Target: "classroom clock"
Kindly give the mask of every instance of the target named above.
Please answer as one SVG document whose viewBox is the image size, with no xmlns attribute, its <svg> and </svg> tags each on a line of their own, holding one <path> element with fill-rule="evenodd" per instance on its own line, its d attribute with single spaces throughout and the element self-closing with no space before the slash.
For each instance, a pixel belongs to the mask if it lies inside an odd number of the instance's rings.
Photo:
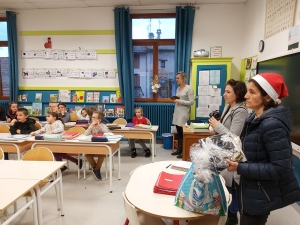
<svg viewBox="0 0 300 225">
<path fill-rule="evenodd" d="M 259 47 L 258 45 L 259 52 L 263 52 L 264 48 L 264 41 L 262 40 L 259 41 Z"/>
</svg>

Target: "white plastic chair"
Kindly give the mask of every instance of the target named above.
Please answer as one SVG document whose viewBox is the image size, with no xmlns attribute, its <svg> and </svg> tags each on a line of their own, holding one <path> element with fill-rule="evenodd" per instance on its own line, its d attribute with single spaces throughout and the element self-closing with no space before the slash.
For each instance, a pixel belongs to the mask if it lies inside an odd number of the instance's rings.
<svg viewBox="0 0 300 225">
<path fill-rule="evenodd" d="M 128 224 L 129 221 L 131 225 L 147 225 L 151 224 L 160 225 L 166 225 L 165 223 L 162 219 L 155 217 L 147 215 L 136 210 L 134 206 L 128 201 L 123 191 L 123 196 L 125 212 L 128 219 L 128 220 L 126 220 L 125 224 Z"/>
</svg>

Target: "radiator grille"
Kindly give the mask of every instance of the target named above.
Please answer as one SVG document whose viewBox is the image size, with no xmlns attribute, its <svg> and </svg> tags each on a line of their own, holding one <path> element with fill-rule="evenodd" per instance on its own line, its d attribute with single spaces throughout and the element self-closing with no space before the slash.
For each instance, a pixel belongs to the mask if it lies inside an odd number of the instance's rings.
<svg viewBox="0 0 300 225">
<path fill-rule="evenodd" d="M 174 104 L 162 103 L 135 103 L 134 106 L 137 107 L 142 107 L 143 109 L 143 115 L 148 118 L 151 122 L 152 125 L 159 125 L 159 128 L 157 134 L 157 138 L 158 140 L 162 139 L 162 134 L 165 133 L 170 133 L 172 123 L 174 108 Z"/>
<path fill-rule="evenodd" d="M 10 101 L 0 101 L 0 105 L 1 105 L 4 111 L 5 115 L 7 115 L 8 105 Z"/>
</svg>

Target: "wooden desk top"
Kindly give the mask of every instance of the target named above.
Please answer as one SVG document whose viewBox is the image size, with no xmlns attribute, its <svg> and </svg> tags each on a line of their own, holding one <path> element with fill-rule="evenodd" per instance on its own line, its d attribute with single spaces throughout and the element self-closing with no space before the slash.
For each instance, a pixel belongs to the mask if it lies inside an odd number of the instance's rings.
<svg viewBox="0 0 300 225">
<path fill-rule="evenodd" d="M 19 198 L 23 196 L 25 194 L 36 185 L 41 181 L 37 179 L 26 180 L 16 179 L 2 179 L 1 177 L 0 182 L 1 191 L 0 206 L 0 211 L 2 211 L 9 207 L 12 204 Z"/>
<path fill-rule="evenodd" d="M 203 135 L 210 136 L 214 134 L 210 132 L 193 132 L 189 126 L 184 125 L 183 128 L 183 133 L 186 134 L 190 134 L 201 135 L 205 134 Z"/>
<path fill-rule="evenodd" d="M 41 180 L 45 179 L 66 164 L 66 161 L 32 161 L 12 160 L 4 160 L 0 165 L 0 179 L 30 179 L 34 180 L 36 179 L 40 181 Z M 1 187 L 1 191 L 2 191 L 2 187 L 0 186 Z"/>
<path fill-rule="evenodd" d="M 125 193 L 128 200 L 139 210 L 145 213 L 156 217 L 172 219 L 176 220 L 180 220 L 184 219 L 189 220 L 197 219 L 203 215 L 195 213 L 189 212 L 178 207 L 174 206 L 174 202 L 175 196 L 154 193 L 153 189 L 158 177 L 159 173 L 162 171 L 175 174 L 184 174 L 184 172 L 172 169 L 170 167 L 166 169 L 167 166 L 176 162 L 177 161 L 159 161 L 161 162 L 150 163 L 137 168 L 131 176 L 126 188 Z"/>
</svg>

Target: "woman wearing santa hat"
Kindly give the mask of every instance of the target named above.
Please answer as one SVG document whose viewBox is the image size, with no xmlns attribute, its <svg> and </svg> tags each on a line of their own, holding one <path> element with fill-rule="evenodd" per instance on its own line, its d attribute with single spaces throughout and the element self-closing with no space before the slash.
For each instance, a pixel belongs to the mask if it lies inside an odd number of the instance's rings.
<svg viewBox="0 0 300 225">
<path fill-rule="evenodd" d="M 285 84 L 282 76 L 274 73 L 265 73 L 254 76 L 249 82 L 248 87 L 248 91 L 245 96 L 247 108 L 251 108 L 254 112 L 246 119 L 241 136 L 242 145 L 247 161 L 242 163 L 234 162 L 226 159 L 229 165 L 228 171 L 236 171 L 241 176 L 239 188 L 239 205 L 241 218 L 240 225 L 262 225 L 266 223 L 271 211 L 280 208 L 284 207 L 300 200 L 300 191 L 298 183 L 295 177 L 292 165 L 292 150 L 290 136 L 290 132 L 292 124 L 292 119 L 290 109 L 280 105 L 281 99 L 288 96 L 288 90 Z"/>
</svg>

